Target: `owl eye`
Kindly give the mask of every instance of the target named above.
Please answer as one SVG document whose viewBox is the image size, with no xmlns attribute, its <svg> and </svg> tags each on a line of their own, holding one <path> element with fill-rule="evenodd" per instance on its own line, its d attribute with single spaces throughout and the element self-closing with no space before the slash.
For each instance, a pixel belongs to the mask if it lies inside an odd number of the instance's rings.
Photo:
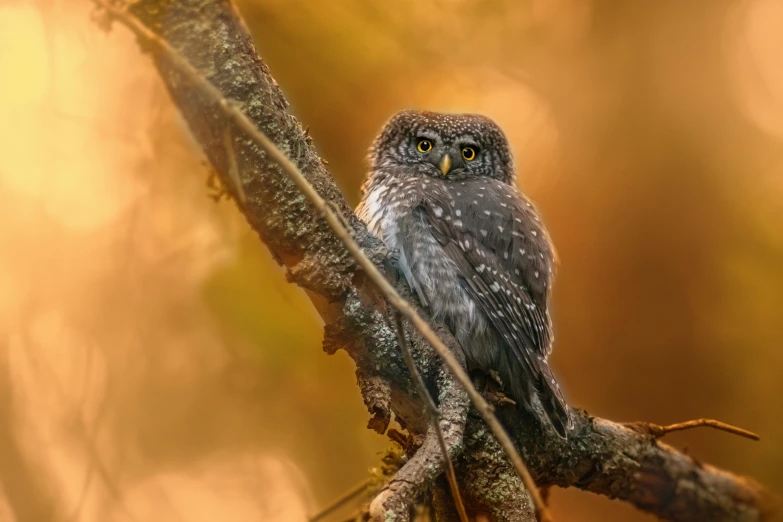
<svg viewBox="0 0 783 522">
<path fill-rule="evenodd" d="M 476 157 L 476 149 L 472 147 L 468 146 L 464 147 L 463 146 L 461 153 L 462 153 L 462 157 L 467 161 L 473 161 Z"/>
<path fill-rule="evenodd" d="M 426 153 L 432 150 L 432 144 L 430 140 L 424 139 L 420 139 L 417 144 L 417 150 L 422 153 Z"/>
</svg>

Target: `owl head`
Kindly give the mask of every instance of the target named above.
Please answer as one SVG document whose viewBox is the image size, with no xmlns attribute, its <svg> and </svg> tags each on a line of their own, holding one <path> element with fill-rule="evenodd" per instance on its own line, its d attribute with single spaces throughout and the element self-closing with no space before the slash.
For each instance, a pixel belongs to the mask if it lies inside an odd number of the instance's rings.
<svg viewBox="0 0 783 522">
<path fill-rule="evenodd" d="M 402 173 L 430 176 L 450 181 L 460 181 L 480 177 L 490 177 L 509 184 L 514 184 L 514 170 L 512 157 L 506 137 L 497 124 L 485 116 L 470 114 L 450 114 L 411 110 L 406 110 L 396 114 L 388 121 L 372 146 L 369 157 L 372 170 L 396 168 Z"/>
</svg>

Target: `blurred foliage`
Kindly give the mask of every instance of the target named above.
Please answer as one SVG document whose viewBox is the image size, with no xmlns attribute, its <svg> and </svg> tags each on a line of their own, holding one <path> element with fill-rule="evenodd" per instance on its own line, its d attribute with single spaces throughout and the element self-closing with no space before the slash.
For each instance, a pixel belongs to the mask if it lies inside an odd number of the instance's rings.
<svg viewBox="0 0 783 522">
<path fill-rule="evenodd" d="M 672 435 L 667 441 L 712 464 L 753 476 L 775 490 L 783 490 L 783 422 L 783 350 L 783 147 L 783 5 L 777 0 L 713 0 L 709 2 L 583 0 L 339 2 L 241 0 L 239 6 L 263 56 L 352 204 L 358 201 L 367 146 L 388 116 L 405 107 L 485 113 L 505 128 L 516 154 L 521 187 L 540 205 L 562 262 L 555 292 L 556 347 L 552 360 L 571 403 L 612 419 L 669 423 L 708 415 L 761 433 L 758 445 L 709 430 Z M 346 354 L 327 357 L 319 350 L 322 324 L 302 292 L 292 287 L 230 203 L 211 203 L 206 186 L 208 171 L 146 58 L 120 28 L 105 36 L 90 23 L 88 3 L 81 0 L 19 0 L 0 4 L 0 412 L 0 492 L 0 519 L 33 513 L 43 497 L 62 518 L 90 520 L 258 518 L 278 521 L 299 520 L 366 477 L 387 441 L 363 428 L 367 419 Z M 553 492 L 556 518 L 576 521 L 649 520 L 629 507 L 572 490 Z"/>
</svg>

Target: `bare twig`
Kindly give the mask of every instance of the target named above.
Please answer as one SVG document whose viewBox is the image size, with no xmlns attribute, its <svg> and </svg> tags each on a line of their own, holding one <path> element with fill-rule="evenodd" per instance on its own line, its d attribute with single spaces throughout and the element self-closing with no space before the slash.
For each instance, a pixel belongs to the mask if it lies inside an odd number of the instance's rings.
<svg viewBox="0 0 783 522">
<path fill-rule="evenodd" d="M 466 390 L 476 409 L 490 428 L 525 485 L 535 506 L 536 517 L 539 522 L 546 522 L 552 520 L 531 475 L 509 436 L 495 415 L 493 409 L 473 385 L 467 373 L 425 320 L 406 302 L 386 279 L 353 239 L 336 214 L 288 157 L 236 107 L 228 101 L 208 79 L 200 73 L 172 46 L 141 23 L 135 16 L 105 0 L 92 0 L 106 10 L 108 14 L 130 30 L 148 46 L 165 54 L 172 64 L 198 88 L 218 105 L 225 116 L 236 125 L 274 161 L 297 186 L 317 212 L 321 213 L 335 235 L 344 245 L 353 258 L 388 301 L 395 308 L 416 328 L 448 366 L 457 380 Z"/>
<path fill-rule="evenodd" d="M 441 417 L 440 412 L 431 396 L 411 354 L 404 331 L 401 317 L 399 313 L 395 311 L 394 318 L 398 341 L 410 373 L 417 387 L 419 393 L 431 417 L 431 421 L 439 442 L 445 466 L 446 475 L 453 500 L 460 518 L 461 522 L 469 522 L 457 481 L 452 460 L 449 454 L 440 424 Z"/>
<path fill-rule="evenodd" d="M 237 199 L 243 207 L 246 203 L 246 196 L 243 189 L 239 175 L 239 171 L 236 159 L 230 127 L 227 126 L 224 132 L 224 142 L 228 163 L 228 175 L 232 182 L 237 195 Z"/>
<path fill-rule="evenodd" d="M 717 420 L 702 418 L 664 426 L 646 422 L 637 422 L 627 423 L 626 425 L 635 431 L 647 434 L 656 439 L 660 438 L 671 432 L 688 430 L 700 427 L 709 427 L 730 433 L 756 441 L 760 440 L 760 436 L 753 432 Z"/>
<path fill-rule="evenodd" d="M 337 510 L 351 500 L 364 492 L 368 487 L 370 483 L 370 479 L 367 479 L 342 495 L 310 518 L 308 522 L 317 522 Z"/>
</svg>

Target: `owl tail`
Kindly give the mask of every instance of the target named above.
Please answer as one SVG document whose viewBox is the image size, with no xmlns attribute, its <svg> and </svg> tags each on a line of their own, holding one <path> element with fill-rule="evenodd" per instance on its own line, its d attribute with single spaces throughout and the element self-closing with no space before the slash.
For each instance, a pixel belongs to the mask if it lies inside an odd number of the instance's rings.
<svg viewBox="0 0 783 522">
<path fill-rule="evenodd" d="M 560 437 L 566 440 L 568 430 L 573 426 L 567 406 L 557 383 L 548 367 L 543 367 L 542 372 L 541 379 L 536 387 L 541 404 L 550 422 Z"/>
<path fill-rule="evenodd" d="M 566 439 L 568 430 L 572 427 L 569 411 L 558 385 L 545 362 L 538 368 L 538 377 L 533 376 L 533 371 L 519 368 L 525 366 L 514 360 L 510 364 L 502 366 L 501 376 L 505 382 L 509 384 L 508 390 L 518 406 L 536 414 L 537 409 L 533 404 L 533 397 L 537 398 L 547 418 L 559 436 Z"/>
</svg>

